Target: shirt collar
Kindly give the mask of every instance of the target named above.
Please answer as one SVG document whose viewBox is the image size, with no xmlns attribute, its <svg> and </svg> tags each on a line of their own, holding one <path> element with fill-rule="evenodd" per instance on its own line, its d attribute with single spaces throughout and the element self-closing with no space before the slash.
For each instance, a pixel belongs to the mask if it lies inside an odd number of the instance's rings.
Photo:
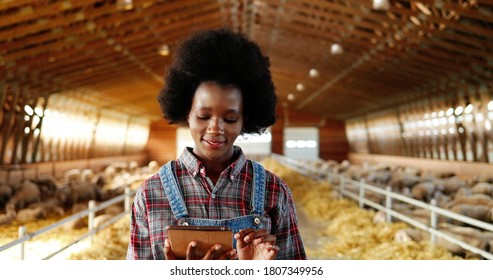
<svg viewBox="0 0 493 280">
<path fill-rule="evenodd" d="M 186 147 L 178 159 L 185 167 L 190 175 L 194 177 L 201 174 L 200 172 L 201 168 L 204 168 L 203 164 L 196 158 L 192 152 L 192 147 Z M 234 157 L 238 158 L 226 169 L 229 173 L 228 177 L 232 180 L 234 180 L 240 172 L 244 166 L 247 160 L 242 150 L 239 146 L 233 146 L 233 151 Z"/>
</svg>

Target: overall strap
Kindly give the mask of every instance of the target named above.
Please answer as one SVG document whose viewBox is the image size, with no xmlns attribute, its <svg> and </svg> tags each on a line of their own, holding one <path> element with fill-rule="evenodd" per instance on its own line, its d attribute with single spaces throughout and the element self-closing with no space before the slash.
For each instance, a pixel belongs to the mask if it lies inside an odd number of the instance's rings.
<svg viewBox="0 0 493 280">
<path fill-rule="evenodd" d="M 252 204 L 252 209 L 251 213 L 254 214 L 262 215 L 264 211 L 265 186 L 266 184 L 266 173 L 264 167 L 260 164 L 254 161 L 251 161 L 253 166 L 253 181 L 252 200 L 251 198 Z"/>
<path fill-rule="evenodd" d="M 178 183 L 174 173 L 173 166 L 174 161 L 171 161 L 161 167 L 159 171 L 159 176 L 170 204 L 172 212 L 177 220 L 189 217 L 183 197 L 179 187 L 178 188 Z"/>
</svg>

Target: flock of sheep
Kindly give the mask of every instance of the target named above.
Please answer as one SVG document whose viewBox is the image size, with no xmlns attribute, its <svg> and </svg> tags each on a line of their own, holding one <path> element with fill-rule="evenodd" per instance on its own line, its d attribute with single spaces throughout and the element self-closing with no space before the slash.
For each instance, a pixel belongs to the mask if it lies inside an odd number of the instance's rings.
<svg viewBox="0 0 493 280">
<path fill-rule="evenodd" d="M 328 171 L 343 175 L 348 178 L 358 181 L 364 180 L 367 184 L 382 188 L 391 187 L 393 192 L 399 193 L 427 203 L 435 200 L 438 207 L 487 223 L 493 223 L 493 177 L 462 178 L 450 172 L 444 173 L 435 173 L 414 168 L 381 164 L 373 164 L 355 165 L 345 161 L 338 163 L 334 161 L 317 161 L 310 164 L 317 170 L 325 170 L 320 174 L 324 174 Z M 438 214 L 438 229 L 485 251 L 493 252 L 493 233 Z M 401 213 L 425 225 L 430 226 L 431 220 L 429 210 L 416 207 L 410 204 L 393 200 L 392 209 Z M 431 238 L 429 234 L 418 229 L 413 228 L 403 230 L 396 235 L 396 239 L 420 241 Z M 469 253 L 460 247 L 439 238 L 438 242 L 445 246 L 455 254 L 463 256 Z M 374 192 L 365 192 L 365 198 L 384 206 L 385 196 Z M 385 222 L 385 213 L 380 212 L 375 215 L 374 223 Z M 346 189 L 358 193 L 357 186 L 347 185 Z M 393 221 L 399 221 L 395 217 Z"/>
<path fill-rule="evenodd" d="M 16 221 L 19 225 L 42 219 L 62 216 L 78 212 L 88 207 L 88 201 L 93 200 L 100 202 L 110 199 L 123 193 L 125 186 L 129 186 L 135 182 L 140 182 L 148 176 L 155 173 L 158 167 L 157 162 L 151 161 L 147 166 L 141 167 L 134 161 L 128 162 L 115 162 L 100 171 L 88 169 L 73 169 L 66 171 L 63 178 L 51 178 L 25 179 L 19 182 L 11 184 L 0 182 L 0 225 L 10 224 Z M 123 211 L 123 205 L 115 205 L 104 210 L 109 213 L 116 214 Z M 82 226 L 79 221 L 79 225 L 70 225 L 76 227 Z"/>
</svg>

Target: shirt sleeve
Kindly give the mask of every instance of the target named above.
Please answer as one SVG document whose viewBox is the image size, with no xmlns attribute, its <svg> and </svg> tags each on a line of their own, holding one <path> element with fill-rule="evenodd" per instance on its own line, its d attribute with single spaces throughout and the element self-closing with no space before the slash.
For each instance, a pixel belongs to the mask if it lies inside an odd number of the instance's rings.
<svg viewBox="0 0 493 280">
<path fill-rule="evenodd" d="M 278 210 L 279 212 L 276 216 L 276 227 L 275 231 L 276 239 L 276 244 L 281 248 L 276 258 L 276 259 L 289 260 L 300 260 L 307 259 L 306 254 L 298 226 L 296 210 L 290 189 L 285 182 L 280 179 L 276 182 L 280 184 L 281 192 L 279 199 Z"/>
<path fill-rule="evenodd" d="M 146 200 L 144 192 L 142 187 L 137 190 L 137 191 L 132 204 L 131 220 L 130 225 L 130 238 L 127 253 L 126 260 L 140 260 L 153 259 L 149 232 L 148 219 L 148 215 L 146 209 Z"/>
</svg>

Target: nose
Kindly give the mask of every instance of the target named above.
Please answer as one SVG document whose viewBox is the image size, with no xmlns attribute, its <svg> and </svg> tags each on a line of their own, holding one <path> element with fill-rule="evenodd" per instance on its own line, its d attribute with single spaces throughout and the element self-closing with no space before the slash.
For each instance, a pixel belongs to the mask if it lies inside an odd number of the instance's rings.
<svg viewBox="0 0 493 280">
<path fill-rule="evenodd" d="M 207 133 L 209 133 L 215 135 L 224 134 L 224 123 L 222 120 L 218 119 L 211 119 L 207 128 Z"/>
</svg>

